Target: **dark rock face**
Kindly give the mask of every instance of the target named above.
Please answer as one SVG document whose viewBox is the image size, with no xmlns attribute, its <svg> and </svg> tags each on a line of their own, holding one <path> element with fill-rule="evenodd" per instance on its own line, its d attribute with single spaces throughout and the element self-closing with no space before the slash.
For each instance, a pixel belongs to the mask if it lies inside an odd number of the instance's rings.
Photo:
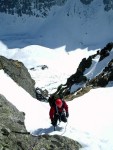
<svg viewBox="0 0 113 150">
<path fill-rule="evenodd" d="M 35 98 L 36 98 L 35 86 L 35 82 L 31 77 L 27 69 L 22 62 L 17 61 L 10 59 L 8 59 L 2 56 L 0 56 L 0 69 L 3 69 L 5 73 L 6 73 L 19 85 L 23 88 L 30 94 Z"/>
<path fill-rule="evenodd" d="M 112 9 L 113 11 L 113 0 L 103 0 L 104 6 L 105 4 L 104 10 L 107 11 L 108 11 Z"/>
<path fill-rule="evenodd" d="M 80 0 L 83 4 L 87 5 L 91 3 L 93 0 Z"/>
<path fill-rule="evenodd" d="M 84 75 L 84 71 L 89 68 L 90 68 L 91 65 L 94 58 L 95 60 L 96 56 L 99 56 L 100 58 L 98 64 L 101 60 L 102 61 L 108 57 L 109 57 L 110 53 L 110 52 L 113 48 L 113 42 L 109 43 L 102 49 L 95 54 L 91 56 L 90 56 L 86 59 L 87 58 L 83 58 L 78 67 L 76 72 L 68 78 L 66 84 L 64 85 L 60 85 L 57 89 L 57 91 L 52 95 L 56 95 L 60 97 L 61 94 L 63 98 L 64 96 L 66 100 L 67 98 L 68 100 L 76 97 L 76 96 L 74 97 L 71 95 L 76 92 L 76 93 L 77 97 L 82 95 L 88 92 L 93 88 L 104 87 L 106 87 L 109 82 L 112 81 L 113 81 L 113 60 L 112 58 L 99 74 L 91 79 L 89 79 Z M 77 89 L 72 93 L 70 92 L 73 85 L 77 85 L 80 84 L 80 87 Z"/>
<path fill-rule="evenodd" d="M 106 11 L 113 10 L 113 0 L 103 0 L 104 10 Z M 88 5 L 92 3 L 91 2 L 95 1 L 93 0 L 80 0 L 82 4 L 83 3 L 84 5 Z"/>
<path fill-rule="evenodd" d="M 6 100 L 4 96 L 0 95 L 0 149 L 9 150 L 15 150 L 19 149 L 21 150 L 25 148 L 26 149 L 28 148 L 30 144 L 29 145 L 28 140 L 31 144 L 28 134 L 29 134 L 26 130 L 24 124 L 24 113 L 20 112 L 10 103 Z M 21 134 L 24 133 L 26 134 Z M 27 145 L 28 142 L 28 147 Z"/>
<path fill-rule="evenodd" d="M 81 147 L 81 145 L 77 142 L 68 138 L 62 136 L 56 135 L 51 136 L 47 135 L 33 136 L 28 132 L 26 130 L 24 123 L 24 113 L 17 110 L 15 106 L 14 106 L 9 102 L 8 102 L 4 96 L 0 94 L 0 149 L 3 150 L 54 150 L 52 149 L 57 150 L 61 149 L 64 150 L 79 150 Z"/>
<path fill-rule="evenodd" d="M 0 2 L 0 12 L 2 12 L 13 15 L 16 14 L 20 17 L 25 14 L 30 16 L 41 17 L 46 17 L 48 15 L 50 11 L 53 6 L 62 6 L 69 0 L 30 0 L 32 1 L 16 0 L 17 1 L 12 0 L 8 1 L 10 0 L 5 1 L 7 0 L 3 0 L 1 1 Z M 105 6 L 104 9 L 105 11 L 109 11 L 109 10 L 113 9 L 113 0 L 103 0 L 103 5 Z M 87 5 L 91 4 L 92 1 L 93 3 L 93 0 L 80 0 L 80 1 L 82 4 Z"/>
<path fill-rule="evenodd" d="M 42 139 L 42 136 L 39 136 L 39 143 L 37 145 L 38 150 L 41 150 L 40 148 L 44 148 L 42 150 L 78 150 L 82 147 L 81 146 L 79 143 L 72 140 L 66 137 L 61 136 L 57 135 L 50 136 L 48 135 L 44 135 Z M 33 150 L 37 150 L 36 148 Z"/>
<path fill-rule="evenodd" d="M 46 90 L 43 91 L 43 90 L 37 87 L 35 91 L 36 91 L 36 97 L 38 100 L 47 102 L 47 98 L 45 97 L 48 97 L 48 91 Z"/>
<path fill-rule="evenodd" d="M 61 0 L 55 1 L 57 0 L 34 0 L 28 1 L 30 0 L 26 1 L 22 0 L 21 1 L 19 0 L 13 1 L 15 0 L 5 1 L 7 0 L 3 0 L 1 1 L 0 2 L 0 12 L 2 12 L 13 15 L 16 14 L 18 14 L 19 18 L 20 17 L 24 14 L 31 16 L 42 17 L 46 17 L 48 14 L 52 6 L 56 6 L 54 5 L 60 6 L 64 5 L 64 3 L 68 0 Z"/>
</svg>

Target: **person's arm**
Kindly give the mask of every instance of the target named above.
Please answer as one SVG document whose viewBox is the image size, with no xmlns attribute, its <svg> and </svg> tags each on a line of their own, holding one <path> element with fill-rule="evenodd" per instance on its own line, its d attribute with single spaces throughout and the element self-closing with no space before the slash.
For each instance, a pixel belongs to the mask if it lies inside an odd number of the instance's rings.
<svg viewBox="0 0 113 150">
<path fill-rule="evenodd" d="M 52 108 L 51 106 L 49 114 L 51 121 L 53 120 L 55 111 L 53 106 Z"/>
<path fill-rule="evenodd" d="M 64 101 L 64 106 L 66 113 L 66 117 L 69 117 L 69 112 L 67 103 Z"/>
</svg>

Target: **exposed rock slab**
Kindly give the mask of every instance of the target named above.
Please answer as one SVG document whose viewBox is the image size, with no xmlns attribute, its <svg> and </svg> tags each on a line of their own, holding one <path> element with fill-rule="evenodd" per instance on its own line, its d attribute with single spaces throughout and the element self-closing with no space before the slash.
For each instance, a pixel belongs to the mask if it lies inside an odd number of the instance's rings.
<svg viewBox="0 0 113 150">
<path fill-rule="evenodd" d="M 5 73 L 6 73 L 20 86 L 26 90 L 29 94 L 35 98 L 36 98 L 35 85 L 35 81 L 32 79 L 30 74 L 27 69 L 22 62 L 16 61 L 18 60 L 7 59 L 6 57 L 2 56 L 0 56 L 0 70 L 3 69 Z"/>
</svg>

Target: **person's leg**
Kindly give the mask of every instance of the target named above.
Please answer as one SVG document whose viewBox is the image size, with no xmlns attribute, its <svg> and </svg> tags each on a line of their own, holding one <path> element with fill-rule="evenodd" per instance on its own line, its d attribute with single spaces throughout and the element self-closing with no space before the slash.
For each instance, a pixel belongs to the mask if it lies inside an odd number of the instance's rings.
<svg viewBox="0 0 113 150">
<path fill-rule="evenodd" d="M 66 122 L 67 122 L 67 119 L 65 114 L 64 111 L 61 115 L 61 121 Z"/>
<path fill-rule="evenodd" d="M 59 116 L 57 115 L 54 116 L 54 120 L 53 123 L 54 121 L 54 126 L 57 126 L 57 122 L 59 118 Z"/>
</svg>

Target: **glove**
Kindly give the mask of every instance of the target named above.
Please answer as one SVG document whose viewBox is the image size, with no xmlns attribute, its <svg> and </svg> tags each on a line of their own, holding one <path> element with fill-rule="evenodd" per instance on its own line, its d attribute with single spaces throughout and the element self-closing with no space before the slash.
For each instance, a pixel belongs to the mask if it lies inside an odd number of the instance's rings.
<svg viewBox="0 0 113 150">
<path fill-rule="evenodd" d="M 66 117 L 68 118 L 69 117 L 69 113 L 67 111 L 66 113 Z"/>
</svg>

